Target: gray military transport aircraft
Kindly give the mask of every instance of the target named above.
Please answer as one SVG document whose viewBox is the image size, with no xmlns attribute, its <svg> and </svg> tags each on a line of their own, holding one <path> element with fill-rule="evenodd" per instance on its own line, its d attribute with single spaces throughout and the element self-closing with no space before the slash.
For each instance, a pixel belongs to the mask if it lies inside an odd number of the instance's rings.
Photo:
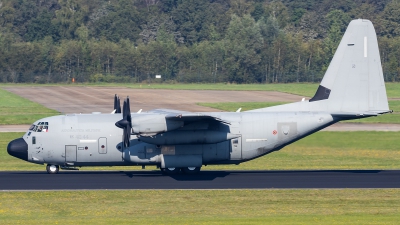
<svg viewBox="0 0 400 225">
<path fill-rule="evenodd" d="M 239 164 L 281 149 L 287 145 L 342 120 L 356 119 L 370 117 L 391 112 L 388 105 L 376 34 L 372 23 L 368 20 L 359 19 L 351 21 L 325 75 L 314 96 L 310 99 L 288 104 L 242 112 L 224 112 L 196 113 L 164 109 L 158 109 L 145 112 L 130 113 L 129 97 L 124 101 L 122 114 L 118 96 L 114 101 L 114 112 L 110 114 L 74 114 L 49 117 L 36 121 L 22 137 L 9 143 L 7 150 L 10 155 L 36 164 L 47 164 L 47 172 L 51 174 L 58 173 L 59 169 L 73 169 L 84 166 L 107 166 L 156 165 L 165 174 L 173 174 L 181 171 L 187 174 L 197 173 L 203 165 L 222 164 Z"/>
</svg>

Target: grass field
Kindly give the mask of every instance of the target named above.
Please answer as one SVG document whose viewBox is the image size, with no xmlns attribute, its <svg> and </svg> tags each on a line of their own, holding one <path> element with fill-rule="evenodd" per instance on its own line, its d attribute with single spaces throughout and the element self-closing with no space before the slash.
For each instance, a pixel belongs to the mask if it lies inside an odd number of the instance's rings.
<svg viewBox="0 0 400 225">
<path fill-rule="evenodd" d="M 151 85 L 143 84 L 131 84 L 127 87 L 134 88 L 164 89 L 197 90 L 226 90 L 249 91 L 275 91 L 294 94 L 302 96 L 311 97 L 314 95 L 320 83 L 282 83 L 260 84 L 234 84 L 219 83 L 215 84 L 149 84 Z M 386 87 L 387 93 L 388 98 L 400 98 L 400 83 L 386 83 Z"/>
<path fill-rule="evenodd" d="M 397 224 L 400 220 L 400 189 L 342 189 L 340 190 L 207 190 L 193 191 L 173 190 L 169 191 L 147 190 L 101 191 L 70 191 L 36 192 L 0 192 L 0 220 L 2 224 L 145 224 L 341 224 L 345 225 L 350 224 Z"/>
<path fill-rule="evenodd" d="M 319 132 L 292 144 L 279 151 L 239 165 L 229 165 L 207 166 L 203 167 L 202 170 L 309 170 L 320 169 L 324 170 L 333 169 L 400 169 L 400 159 L 399 142 L 400 132 Z M 45 171 L 45 166 L 30 163 L 20 160 L 8 155 L 6 148 L 9 141 L 22 136 L 22 133 L 0 133 L 0 171 L 20 170 L 34 170 Z M 140 170 L 140 167 L 135 167 L 85 167 L 81 170 Z M 155 167 L 146 167 L 147 170 L 155 170 Z"/>
<path fill-rule="evenodd" d="M 224 111 L 233 112 L 240 108 L 244 111 L 255 109 L 263 108 L 283 104 L 287 104 L 287 102 L 226 102 L 224 103 L 198 103 L 198 105 L 219 109 Z M 389 108 L 394 111 L 393 113 L 359 120 L 350 120 L 345 122 L 360 123 L 400 123 L 400 101 L 389 101 Z"/>
<path fill-rule="evenodd" d="M 237 90 L 248 91 L 246 90 L 255 91 L 276 91 L 295 94 L 303 96 L 312 97 L 315 93 L 318 87 L 319 83 L 296 83 L 274 84 L 276 83 L 268 84 L 229 84 L 225 83 L 207 84 L 196 83 L 186 84 L 179 83 L 177 84 L 144 84 L 132 83 L 128 84 L 108 83 L 86 83 L 64 84 L 22 84 L 0 83 L 0 87 L 13 86 L 64 86 L 68 85 L 81 86 L 96 86 L 119 87 L 126 87 L 138 89 L 140 88 L 147 89 L 162 89 L 185 90 Z M 387 94 L 389 98 L 400 98 L 400 83 L 386 83 Z"/>
<path fill-rule="evenodd" d="M 35 121 L 41 118 L 60 114 L 57 111 L 47 108 L 37 103 L 33 102 L 14 94 L 4 90 L 0 88 L 0 125 L 19 124 L 30 124 Z"/>
</svg>

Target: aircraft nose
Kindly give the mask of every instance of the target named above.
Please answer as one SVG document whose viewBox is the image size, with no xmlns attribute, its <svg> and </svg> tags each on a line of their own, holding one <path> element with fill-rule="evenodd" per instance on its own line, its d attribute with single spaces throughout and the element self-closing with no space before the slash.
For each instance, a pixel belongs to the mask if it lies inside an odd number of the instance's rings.
<svg viewBox="0 0 400 225">
<path fill-rule="evenodd" d="M 19 138 L 12 141 L 8 144 L 7 150 L 8 154 L 17 158 L 27 161 L 28 159 L 28 146 L 24 139 L 23 138 Z"/>
</svg>

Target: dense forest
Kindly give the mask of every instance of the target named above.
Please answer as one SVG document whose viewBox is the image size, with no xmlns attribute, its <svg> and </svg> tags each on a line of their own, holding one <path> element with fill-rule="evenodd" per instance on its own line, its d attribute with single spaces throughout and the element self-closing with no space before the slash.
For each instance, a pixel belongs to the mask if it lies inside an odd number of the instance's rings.
<svg viewBox="0 0 400 225">
<path fill-rule="evenodd" d="M 286 0 L 0 0 L 0 82 L 35 82 L 39 83 L 70 82 L 73 78 L 78 82 L 155 82 L 154 75 L 162 75 L 162 82 L 226 82 L 239 83 L 316 82 L 320 81 L 348 24 L 352 19 L 363 18 L 371 20 L 375 26 L 378 36 L 385 80 L 389 82 L 400 80 L 400 0 L 306 0 L 302 1 Z"/>
</svg>

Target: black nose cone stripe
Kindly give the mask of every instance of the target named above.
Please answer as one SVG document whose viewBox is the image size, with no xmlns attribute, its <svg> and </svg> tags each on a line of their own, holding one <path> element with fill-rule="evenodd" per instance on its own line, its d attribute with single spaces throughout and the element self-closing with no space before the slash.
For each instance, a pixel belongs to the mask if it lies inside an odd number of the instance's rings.
<svg viewBox="0 0 400 225">
<path fill-rule="evenodd" d="M 23 160 L 28 161 L 28 146 L 24 139 L 23 138 L 19 138 L 12 141 L 8 144 L 7 151 L 10 155 Z"/>
</svg>

